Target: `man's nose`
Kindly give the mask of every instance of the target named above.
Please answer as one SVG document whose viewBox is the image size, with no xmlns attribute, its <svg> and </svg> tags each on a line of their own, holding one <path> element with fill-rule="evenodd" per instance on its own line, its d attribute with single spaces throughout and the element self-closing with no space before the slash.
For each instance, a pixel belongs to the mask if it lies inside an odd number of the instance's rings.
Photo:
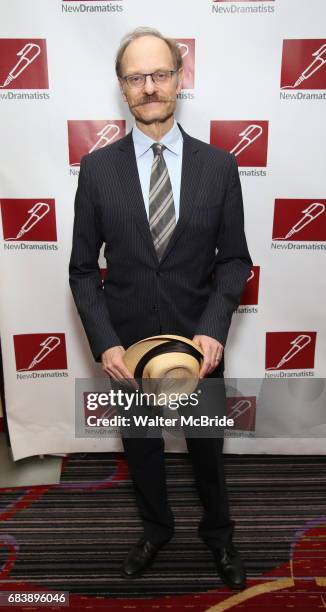
<svg viewBox="0 0 326 612">
<path fill-rule="evenodd" d="M 156 90 L 156 86 L 150 74 L 145 77 L 144 91 L 145 91 L 147 95 L 150 95 Z"/>
</svg>

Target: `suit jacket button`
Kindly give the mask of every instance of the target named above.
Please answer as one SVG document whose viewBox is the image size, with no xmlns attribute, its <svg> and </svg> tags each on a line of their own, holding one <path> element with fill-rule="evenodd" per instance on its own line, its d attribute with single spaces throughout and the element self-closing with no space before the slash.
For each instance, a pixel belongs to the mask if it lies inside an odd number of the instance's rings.
<svg viewBox="0 0 326 612">
<path fill-rule="evenodd" d="M 158 311 L 158 305 L 154 304 L 156 305 L 153 305 L 152 310 L 156 312 Z"/>
</svg>

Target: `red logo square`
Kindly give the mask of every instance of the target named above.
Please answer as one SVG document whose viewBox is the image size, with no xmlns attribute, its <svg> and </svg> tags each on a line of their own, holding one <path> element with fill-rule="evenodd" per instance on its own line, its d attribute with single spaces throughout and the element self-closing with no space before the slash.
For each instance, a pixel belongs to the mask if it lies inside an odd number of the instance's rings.
<svg viewBox="0 0 326 612">
<path fill-rule="evenodd" d="M 0 82 L 1 88 L 10 89 L 49 89 L 48 77 L 47 58 L 46 39 L 0 39 L 0 56 L 1 60 L 0 67 Z"/>
<path fill-rule="evenodd" d="M 290 241 L 326 241 L 326 199 L 275 199 L 273 228 L 272 235 L 273 240 Z"/>
<path fill-rule="evenodd" d="M 290 40 L 286 39 L 283 43 L 281 74 L 281 81 L 280 85 L 282 89 L 326 89 L 326 39 L 294 39 Z"/>
<path fill-rule="evenodd" d="M 55 203 L 54 199 L 43 198 L 41 199 L 0 199 L 4 241 L 36 241 L 53 242 L 57 240 L 55 209 Z"/>
<path fill-rule="evenodd" d="M 250 431 L 255 431 L 256 411 L 256 397 L 252 396 L 248 397 L 227 397 L 227 418 L 232 418 L 234 421 L 234 426 L 231 428 L 237 430 Z"/>
<path fill-rule="evenodd" d="M 316 332 L 308 331 L 294 331 L 290 332 L 266 332 L 266 347 L 265 366 L 266 370 L 277 370 L 310 369 L 314 368 L 314 363 L 316 339 Z"/>
<path fill-rule="evenodd" d="M 266 167 L 267 163 L 268 135 L 268 121 L 260 121 L 256 120 L 248 121 L 218 121 L 211 121 L 210 134 L 210 143 L 215 146 L 226 150 L 232 153 L 236 156 L 239 167 Z"/>
<path fill-rule="evenodd" d="M 13 336 L 16 362 L 16 366 L 17 372 L 24 371 L 67 369 L 67 360 L 66 351 L 65 334 L 49 332 L 50 333 L 22 334 Z"/>
<path fill-rule="evenodd" d="M 68 120 L 68 127 L 69 163 L 72 166 L 79 166 L 81 157 L 86 154 L 92 152 L 116 141 L 125 136 L 125 120 Z"/>
</svg>

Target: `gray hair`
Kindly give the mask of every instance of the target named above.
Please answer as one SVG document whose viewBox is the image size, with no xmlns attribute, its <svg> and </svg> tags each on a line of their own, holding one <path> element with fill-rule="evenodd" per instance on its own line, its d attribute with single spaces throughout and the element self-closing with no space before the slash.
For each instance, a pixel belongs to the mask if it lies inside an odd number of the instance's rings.
<svg viewBox="0 0 326 612">
<path fill-rule="evenodd" d="M 158 38 L 164 41 L 168 46 L 170 50 L 174 64 L 176 70 L 179 70 L 183 65 L 183 61 L 179 47 L 174 39 L 164 37 L 159 31 L 153 28 L 147 27 L 139 27 L 134 30 L 126 35 L 122 40 L 116 55 L 115 66 L 116 73 L 118 77 L 122 77 L 121 70 L 121 66 L 123 55 L 125 51 L 129 44 L 138 38 L 145 36 L 153 36 Z"/>
</svg>

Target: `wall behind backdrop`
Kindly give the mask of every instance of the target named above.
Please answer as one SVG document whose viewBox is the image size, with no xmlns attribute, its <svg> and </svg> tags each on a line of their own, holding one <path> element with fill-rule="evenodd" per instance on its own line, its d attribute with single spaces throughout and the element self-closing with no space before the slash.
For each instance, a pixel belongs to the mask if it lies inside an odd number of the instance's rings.
<svg viewBox="0 0 326 612">
<path fill-rule="evenodd" d="M 0 58 L 1 168 L 1 330 L 7 414 L 14 459 L 42 453 L 121 450 L 120 440 L 74 438 L 75 378 L 103 377 L 101 368 L 93 359 L 69 289 L 68 274 L 73 218 L 73 206 L 81 156 L 123 136 L 132 127 L 132 118 L 119 93 L 114 71 L 114 56 L 122 35 L 141 24 L 154 27 L 179 41 L 185 64 L 185 77 L 176 117 L 189 134 L 235 153 L 238 162 L 244 197 L 246 232 L 254 267 L 231 327 L 226 354 L 226 376 L 230 377 L 229 410 L 238 421 L 239 438 L 226 440 L 225 452 L 325 453 L 325 440 L 313 434 L 324 430 L 326 401 L 323 382 L 326 366 L 325 294 L 326 204 L 325 166 L 326 44 L 326 9 L 324 0 L 249 0 L 245 2 L 221 0 L 108 1 L 102 0 L 13 0 L 1 6 Z M 267 379 L 284 379 L 284 394 L 271 410 L 286 437 L 255 438 L 255 428 Z M 185 450 L 182 442 L 171 437 L 167 439 L 167 450 Z M 309 405 L 300 383 L 307 386 L 311 389 Z M 298 419 L 305 424 L 296 437 Z M 291 393 L 291 384 L 296 380 L 296 391 Z"/>
</svg>

